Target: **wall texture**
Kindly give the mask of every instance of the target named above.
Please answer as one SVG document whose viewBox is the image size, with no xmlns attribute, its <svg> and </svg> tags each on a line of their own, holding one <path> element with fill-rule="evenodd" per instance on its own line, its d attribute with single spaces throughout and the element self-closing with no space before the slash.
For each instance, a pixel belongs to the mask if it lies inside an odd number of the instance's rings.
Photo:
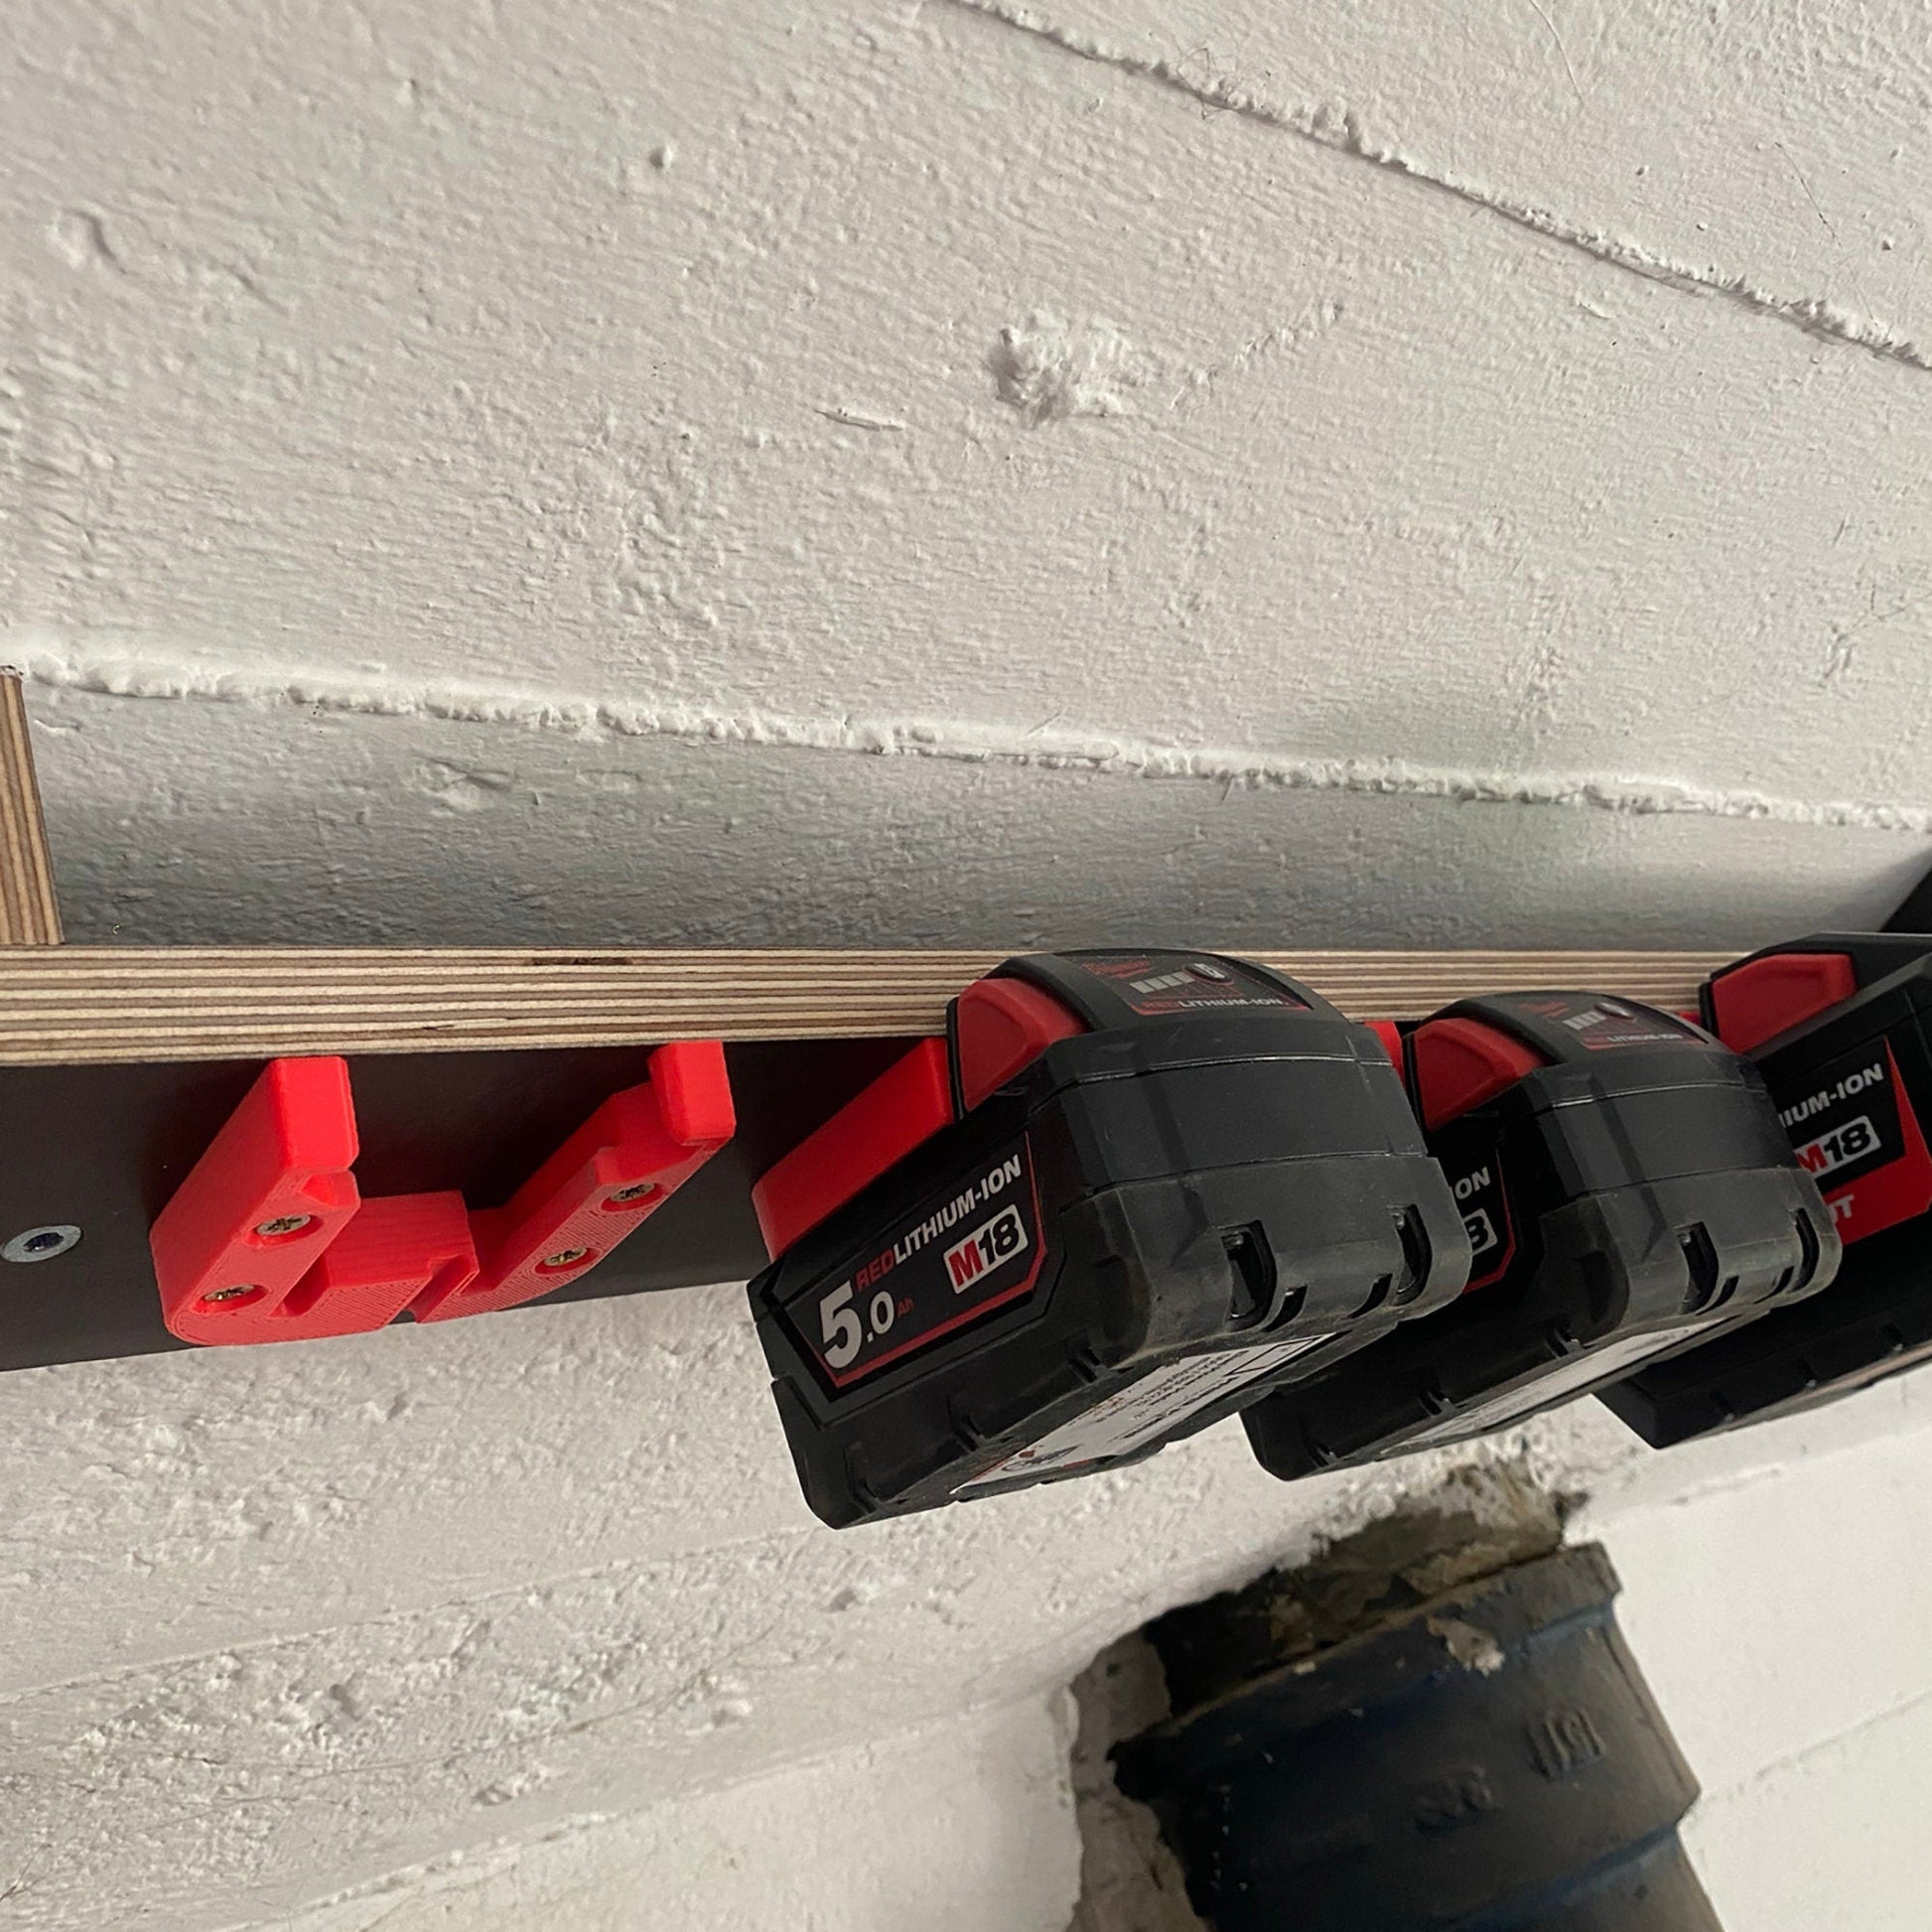
<svg viewBox="0 0 1932 1932">
<path fill-rule="evenodd" d="M 22 0 L 10 11 L 0 363 L 0 618 L 34 677 L 78 931 L 883 939 L 1206 920 L 1237 939 L 1287 923 L 1330 939 L 1726 934 L 1881 905 L 1923 859 L 1931 558 L 1925 549 L 1924 119 L 1932 58 L 1910 0 L 1780 8 L 1515 0 L 1472 17 L 1398 0 L 1340 13 L 1220 1 L 666 6 Z M 1091 883 L 1069 908 L 1054 860 Z"/>
<path fill-rule="evenodd" d="M 1186 933 L 1236 943 L 1754 942 L 1796 925 L 1878 918 L 1926 865 L 1932 790 L 1928 46 L 1915 5 L 1561 0 L 1324 8 L 1229 0 L 731 0 L 701 8 L 605 0 L 11 0 L 0 68 L 0 653 L 27 668 L 70 932 L 80 938 L 1017 943 Z M 1054 1689 L 1120 1628 L 1386 1501 L 1386 1483 L 1269 1485 L 1223 1431 L 1140 1473 L 839 1540 L 796 1504 L 733 1291 L 251 1355 L 101 1365 L 0 1380 L 0 1895 L 31 1927 L 427 1926 L 628 1923 L 640 1891 L 669 1926 L 769 1893 L 780 1925 L 1056 1927 L 1074 1884 Z M 1684 1638 L 1679 1684 L 1710 1689 L 1708 1863 L 1742 1929 L 1822 1924 L 1825 1877 L 1879 1859 L 1886 1773 L 1924 1743 L 1923 1633 L 1885 1623 L 1913 1577 L 1874 1495 L 1909 1498 L 1918 1410 L 1890 1390 L 1828 1433 L 1627 1469 L 1608 1424 L 1580 1414 L 1538 1437 L 1553 1471 L 1618 1496 L 1633 1614 Z M 1812 1601 L 1862 1616 L 1843 1676 L 1788 1664 Z M 919 1877 L 975 1847 L 947 1918 Z M 880 1840 L 854 1869 L 827 1815 Z"/>
<path fill-rule="evenodd" d="M 1236 1427 L 1217 1429 L 1136 1470 L 837 1536 L 815 1525 L 795 1495 L 736 1290 L 553 1309 L 343 1341 L 80 1366 L 0 1377 L 0 1891 L 22 1932 L 290 1925 L 293 1932 L 746 1925 L 756 1932 L 893 1932 L 926 1919 L 953 1932 L 1060 1932 L 1078 1875 L 1059 1691 L 1097 1649 L 1154 1612 L 1297 1556 L 1430 1478 L 1439 1458 L 1285 1488 L 1258 1471 Z M 1907 1380 L 1806 1421 L 1654 1457 L 1589 1404 L 1503 1443 L 1546 1481 L 1592 1495 L 1580 1531 L 1604 1537 L 1626 1577 L 1630 1635 L 1711 1796 L 1692 1839 L 1735 1932 L 1817 1932 L 1836 1886 L 1885 1932 L 1921 1927 L 1928 1900 L 1903 1766 L 1928 1746 L 1932 1656 L 1922 1548 L 1901 1531 L 1932 1473 L 1932 1389 Z"/>
</svg>

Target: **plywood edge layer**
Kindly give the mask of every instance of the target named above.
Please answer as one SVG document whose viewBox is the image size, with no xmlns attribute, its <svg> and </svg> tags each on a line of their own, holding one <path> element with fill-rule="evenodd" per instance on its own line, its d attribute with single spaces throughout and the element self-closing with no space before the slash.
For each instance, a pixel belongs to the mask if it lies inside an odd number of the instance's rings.
<svg viewBox="0 0 1932 1932">
<path fill-rule="evenodd" d="M 329 1053 L 384 1054 L 644 1044 L 697 1035 L 749 1040 L 924 1035 L 942 1031 L 949 996 L 1007 955 L 997 951 L 617 951 L 19 947 L 0 951 L 0 1065 L 174 1061 Z M 1733 954 L 1711 952 L 1488 952 L 1247 951 L 1246 955 L 1301 978 L 1355 1018 L 1415 1018 L 1473 994 L 1534 987 L 1587 988 L 1673 1008 L 1693 1006 L 1700 981 Z"/>
<path fill-rule="evenodd" d="M 35 770 L 28 720 L 19 676 L 0 667 L 0 945 L 56 947 L 63 936 Z"/>
</svg>

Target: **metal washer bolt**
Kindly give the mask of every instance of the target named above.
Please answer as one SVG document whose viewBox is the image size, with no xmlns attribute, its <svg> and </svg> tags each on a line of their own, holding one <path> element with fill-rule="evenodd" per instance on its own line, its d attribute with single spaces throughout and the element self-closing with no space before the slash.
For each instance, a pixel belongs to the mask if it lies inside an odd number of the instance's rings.
<svg viewBox="0 0 1932 1932">
<path fill-rule="evenodd" d="M 10 1263 L 31 1264 L 50 1260 L 70 1251 L 82 1239 L 82 1230 L 73 1224 L 51 1224 L 24 1230 L 0 1245 L 0 1258 Z"/>
<path fill-rule="evenodd" d="M 560 1269 L 580 1262 L 589 1254 L 589 1248 L 579 1246 L 565 1249 L 547 1257 L 539 1265 L 546 1269 Z"/>
<path fill-rule="evenodd" d="M 254 1231 L 257 1236 L 268 1238 L 289 1235 L 310 1227 L 316 1219 L 314 1215 L 293 1213 L 274 1218 L 257 1225 Z"/>
<path fill-rule="evenodd" d="M 626 1204 L 647 1198 L 657 1191 L 657 1182 L 646 1180 L 618 1189 L 608 1197 L 607 1204 L 612 1206 Z"/>
</svg>

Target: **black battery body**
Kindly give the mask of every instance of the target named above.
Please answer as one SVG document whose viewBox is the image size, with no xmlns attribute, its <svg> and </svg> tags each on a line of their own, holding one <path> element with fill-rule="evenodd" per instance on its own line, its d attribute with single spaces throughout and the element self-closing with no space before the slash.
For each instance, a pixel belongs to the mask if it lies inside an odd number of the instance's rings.
<svg viewBox="0 0 1932 1932">
<path fill-rule="evenodd" d="M 1705 1024 L 1757 1065 L 1797 1156 L 1819 1184 L 1846 1248 L 1830 1292 L 1729 1334 L 1685 1349 L 1597 1392 L 1603 1403 L 1655 1448 L 1821 1405 L 1932 1358 L 1932 1159 L 1922 1125 L 1932 1109 L 1932 936 L 1825 933 L 1763 949 L 1712 976 L 1700 998 Z"/>
<path fill-rule="evenodd" d="M 1380 1039 L 1298 983 L 1249 963 L 1208 954 L 1097 951 L 1013 959 L 955 1001 L 946 1047 L 953 1116 L 791 1241 L 749 1289 L 780 1415 L 808 1505 L 834 1527 L 1121 1465 L 1231 1413 L 1260 1388 L 1376 1338 L 1407 1316 L 1452 1302 L 1470 1266 L 1467 1234 Z M 1040 1035 L 985 1066 L 984 1015 L 1017 1000 L 1048 1019 Z M 843 1160 L 838 1118 L 790 1159 L 813 1187 Z"/>
<path fill-rule="evenodd" d="M 1815 1186 L 1796 1162 L 1757 1073 L 1701 1030 L 1658 1010 L 1585 991 L 1516 994 L 1457 1003 L 1422 1026 L 1406 1041 L 1411 1092 L 1468 1222 L 1475 1256 L 1470 1289 L 1449 1310 L 1402 1326 L 1370 1348 L 1248 1407 L 1243 1419 L 1261 1463 L 1284 1479 L 1455 1441 L 1506 1427 L 1626 1371 L 1631 1363 L 1814 1293 L 1831 1280 L 1841 1246 Z"/>
<path fill-rule="evenodd" d="M 1908 1223 L 1848 1246 L 1838 1279 L 1826 1293 L 1654 1362 L 1597 1392 L 1598 1398 L 1651 1447 L 1663 1448 L 1748 1424 L 1769 1421 L 1820 1407 L 1932 1360 L 1932 1268 L 1928 1268 L 1925 1229 Z"/>
</svg>

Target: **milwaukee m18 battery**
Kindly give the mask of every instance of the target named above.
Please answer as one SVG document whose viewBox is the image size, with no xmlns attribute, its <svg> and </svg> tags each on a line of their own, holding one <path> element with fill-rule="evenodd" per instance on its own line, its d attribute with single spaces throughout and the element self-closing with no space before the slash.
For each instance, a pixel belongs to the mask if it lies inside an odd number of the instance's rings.
<svg viewBox="0 0 1932 1932">
<path fill-rule="evenodd" d="M 1249 1407 L 1243 1417 L 1259 1460 L 1284 1478 L 1471 1437 L 1506 1426 L 1628 1370 L 1633 1362 L 1814 1292 L 1832 1279 L 1841 1246 L 1815 1185 L 1796 1161 L 1756 1072 L 1702 1030 L 1654 1009 L 1592 993 L 1554 991 L 1463 1001 L 1425 1023 L 1407 1038 L 1409 1089 L 1464 1215 L 1475 1253 L 1470 1289 L 1454 1306 Z"/>
<path fill-rule="evenodd" d="M 1244 961 L 1197 953 L 1096 951 L 1012 959 L 953 1002 L 946 1040 L 925 1040 L 765 1174 L 754 1193 L 773 1263 L 749 1290 L 784 1427 L 808 1504 L 834 1527 L 1118 1465 L 1230 1413 L 1265 1385 L 1316 1366 L 1455 1298 L 1468 1274 L 1469 1239 L 1380 1039 L 1296 982 Z"/>
<path fill-rule="evenodd" d="M 1826 1402 L 1932 1357 L 1932 1165 L 1923 1123 L 1932 1113 L 1932 1054 L 1927 1044 L 1932 1008 L 1932 937 L 1902 934 L 1816 935 L 1763 950 L 1713 976 L 1701 996 L 1705 1023 L 1760 1069 L 1800 1163 L 1817 1180 L 1845 1245 L 1845 1260 L 1829 1293 L 1652 1364 L 1598 1394 L 1644 1440 L 1658 1447 Z"/>
</svg>

